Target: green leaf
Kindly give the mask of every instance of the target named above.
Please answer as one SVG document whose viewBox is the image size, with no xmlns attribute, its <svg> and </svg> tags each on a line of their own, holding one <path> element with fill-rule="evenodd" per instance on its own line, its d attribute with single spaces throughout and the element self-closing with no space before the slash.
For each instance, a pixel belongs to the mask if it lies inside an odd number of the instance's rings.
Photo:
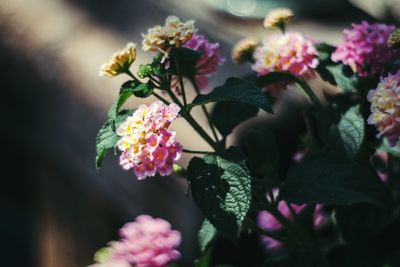
<svg viewBox="0 0 400 267">
<path fill-rule="evenodd" d="M 258 77 L 256 82 L 257 86 L 262 87 L 264 87 L 275 83 L 282 82 L 291 82 L 295 83 L 299 80 L 297 78 L 290 73 L 288 72 L 272 72 L 265 75 Z"/>
<path fill-rule="evenodd" d="M 205 216 L 224 237 L 235 242 L 239 236 L 241 226 L 251 204 L 251 179 L 249 171 L 245 163 L 245 158 L 238 148 L 231 147 L 219 155 L 211 154 L 205 156 L 203 159 L 195 157 L 190 161 L 187 171 L 191 191 L 193 199 L 203 212 Z"/>
<path fill-rule="evenodd" d="M 396 146 L 392 147 L 389 144 L 386 138 L 384 138 L 378 150 L 384 151 L 389 153 L 396 157 L 399 157 L 400 159 L 400 142 L 397 143 Z"/>
<path fill-rule="evenodd" d="M 211 116 L 213 122 L 218 130 L 223 136 L 227 136 L 232 132 L 234 128 L 242 122 L 247 120 L 257 115 L 258 111 L 258 108 L 251 105 L 238 102 L 221 101 L 216 104 L 213 109 Z"/>
<path fill-rule="evenodd" d="M 353 93 L 357 92 L 357 88 L 358 86 L 359 80 L 349 67 L 342 64 L 336 64 L 334 65 L 326 66 L 326 69 L 329 71 L 332 76 L 334 80 L 336 85 L 340 87 L 345 91 L 343 92 Z"/>
<path fill-rule="evenodd" d="M 364 133 L 365 123 L 363 118 L 360 112 L 360 106 L 354 106 L 349 109 L 342 117 L 338 124 L 338 128 L 341 139 L 343 143 L 346 154 L 349 159 L 353 159 L 357 154 L 363 142 L 364 138 Z"/>
<path fill-rule="evenodd" d="M 389 144 L 389 143 L 386 138 L 384 138 L 378 150 L 384 151 L 389 153 L 396 157 L 399 157 L 400 159 L 400 142 L 397 143 L 396 146 L 392 147 Z"/>
<path fill-rule="evenodd" d="M 154 89 L 151 84 L 147 84 L 136 82 L 138 81 L 131 80 L 126 82 L 121 86 L 121 87 L 118 98 L 117 99 L 111 107 L 108 113 L 108 119 L 112 121 L 115 120 L 118 113 L 123 104 L 133 95 L 137 96 L 135 97 L 145 98 L 151 95 Z"/>
<path fill-rule="evenodd" d="M 329 61 L 331 61 L 331 55 L 336 49 L 336 47 L 326 43 L 323 42 L 321 43 L 316 44 L 316 48 L 318 51 L 318 58 L 320 62 Z"/>
<path fill-rule="evenodd" d="M 96 165 L 97 169 L 101 168 L 104 157 L 109 149 L 114 148 L 119 138 L 115 132 L 115 128 L 119 127 L 119 125 L 133 112 L 130 110 L 124 110 L 117 115 L 115 120 L 107 120 L 105 124 L 101 128 L 98 133 L 96 139 Z"/>
<path fill-rule="evenodd" d="M 215 228 L 206 218 L 203 222 L 198 234 L 198 239 L 200 248 L 202 253 L 204 253 L 211 241 L 213 240 L 217 233 Z"/>
<path fill-rule="evenodd" d="M 113 121 L 115 120 L 119 111 L 122 106 L 129 98 L 129 97 L 133 95 L 133 92 L 131 88 L 129 87 L 125 87 L 124 85 L 128 86 L 129 85 L 134 81 L 128 81 L 123 84 L 120 90 L 120 91 L 119 95 L 117 99 L 113 104 L 110 109 L 108 113 L 108 120 Z"/>
<path fill-rule="evenodd" d="M 197 69 L 196 71 L 196 66 L 197 62 L 203 54 L 199 52 L 188 48 L 182 47 L 178 47 L 180 48 L 174 48 L 172 51 L 172 62 L 171 68 L 175 74 L 179 72 L 182 75 L 189 78 L 193 78 L 195 76 Z"/>
<path fill-rule="evenodd" d="M 289 169 L 288 175 L 282 186 L 280 193 L 280 197 L 287 201 L 298 204 L 308 203 L 315 204 L 317 203 L 338 205 L 342 204 L 369 203 L 381 205 L 386 199 L 383 186 L 375 175 L 369 172 L 368 169 L 353 162 L 327 154 L 321 154 L 312 156 L 295 165 Z"/>
<path fill-rule="evenodd" d="M 265 95 L 254 85 L 250 83 L 240 79 L 236 78 L 228 78 L 225 83 L 221 86 L 217 87 L 210 93 L 206 95 L 198 95 L 188 107 L 189 110 L 195 106 L 202 105 L 209 103 L 220 101 L 232 101 L 239 102 L 251 105 L 255 107 L 260 108 L 266 111 L 266 112 L 273 113 L 271 106 L 266 95 Z"/>
<path fill-rule="evenodd" d="M 201 257 L 195 260 L 195 262 L 194 266 L 197 267 L 211 267 L 210 264 L 211 252 L 212 252 L 211 248 L 208 248 L 201 256 Z"/>
<path fill-rule="evenodd" d="M 271 169 L 278 170 L 279 153 L 279 149 L 277 145 L 277 141 L 274 134 L 269 127 L 260 127 L 260 128 L 252 130 L 245 136 L 244 141 L 244 150 L 248 158 L 248 163 L 251 170 L 253 174 L 260 176 L 265 176 L 265 169 L 267 166 Z"/>
<path fill-rule="evenodd" d="M 340 87 L 347 93 L 357 93 L 359 84 L 359 79 L 354 73 L 349 66 L 339 63 L 333 62 L 331 59 L 331 55 L 337 48 L 333 46 L 325 43 L 318 43 L 316 46 L 318 53 L 319 64 L 317 68 L 317 71 L 323 79 L 331 83 Z"/>
</svg>

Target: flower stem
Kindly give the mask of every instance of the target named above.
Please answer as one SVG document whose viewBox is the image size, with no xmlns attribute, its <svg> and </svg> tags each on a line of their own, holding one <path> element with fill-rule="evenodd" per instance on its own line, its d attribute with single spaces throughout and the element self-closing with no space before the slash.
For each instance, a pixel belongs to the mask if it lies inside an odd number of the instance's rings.
<svg viewBox="0 0 400 267">
<path fill-rule="evenodd" d="M 187 101 L 186 94 L 184 86 L 183 79 L 181 72 L 180 66 L 178 61 L 176 60 L 175 59 L 175 63 L 177 70 L 178 77 L 179 83 L 179 84 L 181 91 L 183 102 L 184 107 L 188 106 L 187 105 Z"/>
<path fill-rule="evenodd" d="M 298 78 L 300 79 L 297 79 L 297 83 L 301 88 L 305 94 L 309 97 L 312 103 L 319 108 L 324 108 L 324 107 L 317 96 L 315 95 L 313 91 L 309 86 L 306 81 L 302 78 Z"/>
<path fill-rule="evenodd" d="M 166 91 L 171 98 L 181 109 L 181 115 L 204 140 L 216 151 L 219 151 L 219 148 L 217 144 L 204 130 L 190 114 L 186 110 L 183 106 L 183 105 L 180 101 L 170 89 L 166 90 Z"/>
<path fill-rule="evenodd" d="M 212 122 L 210 114 L 209 114 L 205 105 L 201 105 L 201 107 L 206 118 L 208 122 L 210 128 L 212 132 L 214 138 L 217 143 L 219 142 L 218 136 L 214 125 Z M 191 83 L 192 83 L 195 90 L 197 94 L 200 94 L 200 90 L 197 84 L 197 83 L 193 77 L 191 80 L 190 78 Z"/>
<path fill-rule="evenodd" d="M 154 96 L 161 101 L 168 105 L 171 103 L 160 95 L 153 91 L 152 93 L 153 95 Z"/>
<path fill-rule="evenodd" d="M 187 153 L 196 154 L 211 154 L 214 152 L 207 151 L 191 150 L 187 149 L 183 149 L 183 152 Z"/>
<path fill-rule="evenodd" d="M 141 81 L 133 74 L 132 73 L 129 69 L 126 69 L 125 72 L 127 75 L 131 77 L 131 78 L 137 82 L 141 83 Z"/>
</svg>

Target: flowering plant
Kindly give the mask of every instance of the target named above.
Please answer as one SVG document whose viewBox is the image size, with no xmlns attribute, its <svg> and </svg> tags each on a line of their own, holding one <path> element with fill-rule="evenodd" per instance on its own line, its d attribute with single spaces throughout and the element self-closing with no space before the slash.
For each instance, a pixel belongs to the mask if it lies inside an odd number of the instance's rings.
<svg viewBox="0 0 400 267">
<path fill-rule="evenodd" d="M 232 58 L 236 63 L 250 62 L 252 72 L 246 79 L 228 78 L 224 84 L 211 89 L 208 80 L 224 61 L 218 50 L 219 46 L 197 32 L 194 21 L 183 22 L 175 16 L 167 17 L 165 25 L 152 27 L 143 37 L 142 50 L 154 53 L 153 62 L 139 66 L 137 75 L 129 71 L 136 58 L 136 44 L 131 43 L 102 66 L 100 74 L 111 77 L 124 73 L 131 78 L 121 86 L 118 98 L 109 110 L 108 119 L 98 133 L 96 165 L 99 169 L 107 151 L 116 148 L 120 151 L 120 165 L 127 170 L 132 169 L 138 180 L 157 175 L 167 176 L 173 173 L 184 177 L 188 183 L 190 195 L 206 217 L 199 232 L 200 255 L 195 266 L 214 266 L 222 261 L 218 253 L 218 240 L 228 240 L 233 251 L 248 241 L 248 237 L 256 235 L 261 238 L 250 246 L 262 248 L 263 254 L 243 255 L 247 260 L 246 266 L 344 266 L 400 266 L 398 251 L 400 187 L 400 67 L 400 38 L 395 26 L 376 23 L 361 22 L 344 31 L 344 42 L 335 47 L 297 32 L 286 31 L 286 25 L 293 17 L 293 12 L 286 9 L 279 9 L 266 16 L 264 27 L 283 31 L 259 43 L 255 38 L 246 38 L 233 47 Z M 120 232 L 121 240 L 113 242 L 95 255 L 98 266 L 136 266 L 141 267 L 166 266 L 179 259 L 180 254 L 177 250 L 181 237 L 166 221 L 143 215 L 123 227 Z M 259 110 L 273 114 L 273 102 L 287 90 L 298 90 L 309 102 L 298 113 L 296 131 L 291 124 L 290 135 L 281 136 L 278 130 L 268 125 L 247 131 L 237 146 L 227 146 L 227 138 L 239 124 L 257 115 Z M 196 151 L 179 142 L 173 127 L 174 120 L 184 120 L 209 144 L 209 151 Z M 147 98 L 151 96 L 158 100 L 149 105 L 142 104 L 136 110 L 122 109 L 129 97 Z M 312 85 L 315 80 L 336 88 L 334 93 L 326 91 L 319 97 Z M 191 115 L 194 108 L 201 108 L 209 125 L 203 126 Z M 177 165 L 182 153 L 199 154 L 191 159 L 187 167 Z M 197 95 L 189 101 L 187 94 L 190 88 Z M 206 105 L 215 102 L 211 113 Z M 229 264 L 235 264 L 234 260 L 225 259 Z"/>
</svg>

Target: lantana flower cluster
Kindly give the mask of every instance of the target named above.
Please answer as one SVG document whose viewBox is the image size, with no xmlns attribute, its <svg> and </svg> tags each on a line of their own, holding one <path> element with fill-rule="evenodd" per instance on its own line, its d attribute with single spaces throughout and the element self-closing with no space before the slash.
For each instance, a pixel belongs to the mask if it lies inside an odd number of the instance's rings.
<svg viewBox="0 0 400 267">
<path fill-rule="evenodd" d="M 299 33 L 292 32 L 266 40 L 263 44 L 255 50 L 254 56 L 255 62 L 251 67 L 260 75 L 265 75 L 271 72 L 289 72 L 295 76 L 299 77 L 310 72 L 317 67 L 319 62 L 317 57 L 318 53 L 314 45 L 314 43 L 310 38 L 306 37 Z"/>
<path fill-rule="evenodd" d="M 263 24 L 265 28 L 270 29 L 278 28 L 284 31 L 285 23 L 286 25 L 289 21 L 293 19 L 294 15 L 293 11 L 287 8 L 278 8 L 271 10 L 266 16 Z"/>
<path fill-rule="evenodd" d="M 164 51 L 171 47 L 180 47 L 191 39 L 193 34 L 197 31 L 194 25 L 194 20 L 190 20 L 185 22 L 181 22 L 179 18 L 175 16 L 167 16 L 164 26 L 158 25 L 149 29 L 148 30 L 147 34 L 142 34 L 143 38 L 142 45 L 142 49 L 145 51 Z"/>
<path fill-rule="evenodd" d="M 283 226 L 279 220 L 273 215 L 267 211 L 260 211 L 257 217 L 257 223 L 260 228 L 266 231 L 270 231 L 274 232 L 282 230 Z M 277 210 L 281 213 L 282 216 L 289 220 L 293 220 L 295 215 L 297 216 L 299 214 L 305 209 L 306 205 L 289 204 L 284 201 L 280 201 L 277 206 Z M 326 224 L 328 220 L 326 216 L 323 211 L 323 206 L 319 204 L 315 207 L 313 218 L 313 224 L 315 229 L 319 229 Z M 261 236 L 261 241 L 264 246 L 265 250 L 273 250 L 282 248 L 283 244 L 279 241 L 270 237 L 266 236 Z"/>
<path fill-rule="evenodd" d="M 389 38 L 396 26 L 378 23 L 370 24 L 364 20 L 360 24 L 352 24 L 352 29 L 346 29 L 343 31 L 344 37 L 344 42 L 338 46 L 336 50 L 332 55 L 332 60 L 336 62 L 340 61 L 344 64 L 350 66 L 359 76 L 364 77 L 369 75 L 382 74 L 387 63 L 399 57 L 400 55 L 400 49 L 388 49 L 387 43 Z"/>
<path fill-rule="evenodd" d="M 130 263 L 137 267 L 162 267 L 166 266 L 171 262 L 180 258 L 181 254 L 176 249 L 179 245 L 181 241 L 181 234 L 177 231 L 171 229 L 171 225 L 165 220 L 158 218 L 153 218 L 147 215 L 142 215 L 137 217 L 135 221 L 125 224 L 120 231 L 121 241 L 111 242 L 111 259 L 119 261 L 125 261 Z"/>
<path fill-rule="evenodd" d="M 371 103 L 371 114 L 368 119 L 368 123 L 376 126 L 378 131 L 378 138 L 382 137 L 386 137 L 390 146 L 394 146 L 398 143 L 400 135 L 400 71 L 393 75 L 390 74 L 386 77 L 382 79 L 375 90 L 370 90 L 367 97 L 369 102 Z"/>
<path fill-rule="evenodd" d="M 173 171 L 173 163 L 180 158 L 182 151 L 182 146 L 175 138 L 176 134 L 174 130 L 168 130 L 169 124 L 177 118 L 180 110 L 179 106 L 174 103 L 167 105 L 160 101 L 156 101 L 149 106 L 145 105 L 140 105 L 137 110 L 120 125 L 117 130 L 117 134 L 121 137 L 117 144 L 118 148 L 122 151 L 120 158 L 120 163 L 124 169 L 128 169 L 133 168 L 134 172 L 139 179 L 142 179 L 149 176 L 154 176 L 157 172 L 162 176 L 170 175 Z"/>
<path fill-rule="evenodd" d="M 197 62 L 196 67 L 196 73 L 195 78 L 200 90 L 204 91 L 205 89 L 209 88 L 209 77 L 217 72 L 218 67 L 223 64 L 225 60 L 220 54 L 218 50 L 220 44 L 216 42 L 214 43 L 211 42 L 203 35 L 195 33 L 192 37 L 184 46 L 185 47 L 201 53 L 203 54 Z"/>
<path fill-rule="evenodd" d="M 103 64 L 101 67 L 99 75 L 101 76 L 105 76 L 112 77 L 124 72 L 129 69 L 129 68 L 136 58 L 136 50 L 137 44 L 131 42 L 129 43 L 128 43 L 124 49 L 119 51 L 114 54 L 112 58 L 108 62 Z"/>
</svg>

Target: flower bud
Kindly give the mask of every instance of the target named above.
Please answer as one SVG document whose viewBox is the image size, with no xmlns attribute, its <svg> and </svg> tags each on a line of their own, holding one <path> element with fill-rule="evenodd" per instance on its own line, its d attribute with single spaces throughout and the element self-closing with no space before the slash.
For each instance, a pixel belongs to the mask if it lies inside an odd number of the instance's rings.
<svg viewBox="0 0 400 267">
<path fill-rule="evenodd" d="M 105 63 L 101 66 L 101 69 L 99 75 L 101 76 L 105 76 L 112 77 L 124 72 L 127 72 L 132 63 L 135 61 L 136 57 L 136 45 L 137 44 L 129 42 L 124 49 L 117 52 L 112 57 L 109 62 Z"/>
<path fill-rule="evenodd" d="M 153 69 L 151 65 L 149 64 L 143 64 L 141 65 L 140 65 L 139 69 L 137 75 L 138 73 L 139 78 L 143 78 L 141 79 L 148 77 L 153 73 Z"/>
<path fill-rule="evenodd" d="M 400 48 L 400 28 L 396 29 L 391 33 L 391 34 L 387 42 L 388 47 L 391 48 Z"/>
<path fill-rule="evenodd" d="M 255 50 L 258 43 L 254 38 L 244 38 L 236 43 L 233 48 L 232 50 L 231 57 L 233 62 L 237 63 L 254 62 L 253 58 L 253 54 Z"/>
<path fill-rule="evenodd" d="M 265 28 L 270 29 L 279 29 L 283 32 L 285 31 L 285 27 L 287 23 L 291 21 L 293 19 L 294 15 L 293 11 L 287 8 L 276 8 L 267 13 L 263 24 Z"/>
</svg>

